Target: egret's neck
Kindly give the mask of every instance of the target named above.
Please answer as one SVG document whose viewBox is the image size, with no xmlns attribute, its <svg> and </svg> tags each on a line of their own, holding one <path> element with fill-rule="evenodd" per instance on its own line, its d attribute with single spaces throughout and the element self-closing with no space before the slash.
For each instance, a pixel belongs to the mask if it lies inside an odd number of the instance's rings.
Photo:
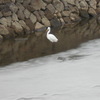
<svg viewBox="0 0 100 100">
<path fill-rule="evenodd" d="M 47 36 L 50 32 L 50 28 L 47 33 Z"/>
</svg>

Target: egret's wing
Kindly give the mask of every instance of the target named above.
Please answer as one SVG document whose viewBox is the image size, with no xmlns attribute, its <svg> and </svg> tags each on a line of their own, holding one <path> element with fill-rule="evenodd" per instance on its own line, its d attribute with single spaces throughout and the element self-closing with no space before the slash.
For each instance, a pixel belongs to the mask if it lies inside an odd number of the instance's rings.
<svg viewBox="0 0 100 100">
<path fill-rule="evenodd" d="M 49 40 L 51 40 L 53 42 L 57 42 L 59 40 L 56 38 L 57 37 L 52 34 L 49 34 Z"/>
</svg>

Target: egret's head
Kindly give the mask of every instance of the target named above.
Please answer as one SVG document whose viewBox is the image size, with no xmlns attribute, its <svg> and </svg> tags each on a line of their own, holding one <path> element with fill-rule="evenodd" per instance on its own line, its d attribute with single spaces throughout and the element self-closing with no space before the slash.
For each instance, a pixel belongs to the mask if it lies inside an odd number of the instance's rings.
<svg viewBox="0 0 100 100">
<path fill-rule="evenodd" d="M 50 31 L 51 28 L 49 27 L 48 26 L 47 31 Z"/>
</svg>

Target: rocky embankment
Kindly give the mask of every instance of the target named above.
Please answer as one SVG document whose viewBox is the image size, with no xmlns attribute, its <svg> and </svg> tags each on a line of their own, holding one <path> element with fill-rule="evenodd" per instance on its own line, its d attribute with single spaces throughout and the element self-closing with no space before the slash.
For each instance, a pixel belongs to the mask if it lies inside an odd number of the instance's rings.
<svg viewBox="0 0 100 100">
<path fill-rule="evenodd" d="M 76 23 L 80 21 L 84 18 L 87 18 L 94 17 L 100 14 L 100 1 L 98 0 L 0 0 L 0 39 L 2 39 L 5 37 L 14 37 L 26 34 L 34 33 L 35 29 L 36 30 L 50 26 L 54 27 L 58 27 L 63 25 L 66 24 Z"/>
</svg>

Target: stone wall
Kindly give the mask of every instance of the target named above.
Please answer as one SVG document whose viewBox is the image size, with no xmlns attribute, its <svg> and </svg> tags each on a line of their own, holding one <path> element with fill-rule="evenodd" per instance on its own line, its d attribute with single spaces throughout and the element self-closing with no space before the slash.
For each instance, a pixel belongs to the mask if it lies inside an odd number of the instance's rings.
<svg viewBox="0 0 100 100">
<path fill-rule="evenodd" d="M 41 29 L 49 26 L 56 27 L 62 26 L 65 24 L 70 25 L 68 24 L 76 23 L 80 21 L 84 18 L 87 18 L 94 17 L 100 14 L 100 1 L 98 0 L 0 0 L 0 39 L 2 39 L 4 37 L 14 37 L 26 34 L 34 33 L 35 30 Z"/>
</svg>

